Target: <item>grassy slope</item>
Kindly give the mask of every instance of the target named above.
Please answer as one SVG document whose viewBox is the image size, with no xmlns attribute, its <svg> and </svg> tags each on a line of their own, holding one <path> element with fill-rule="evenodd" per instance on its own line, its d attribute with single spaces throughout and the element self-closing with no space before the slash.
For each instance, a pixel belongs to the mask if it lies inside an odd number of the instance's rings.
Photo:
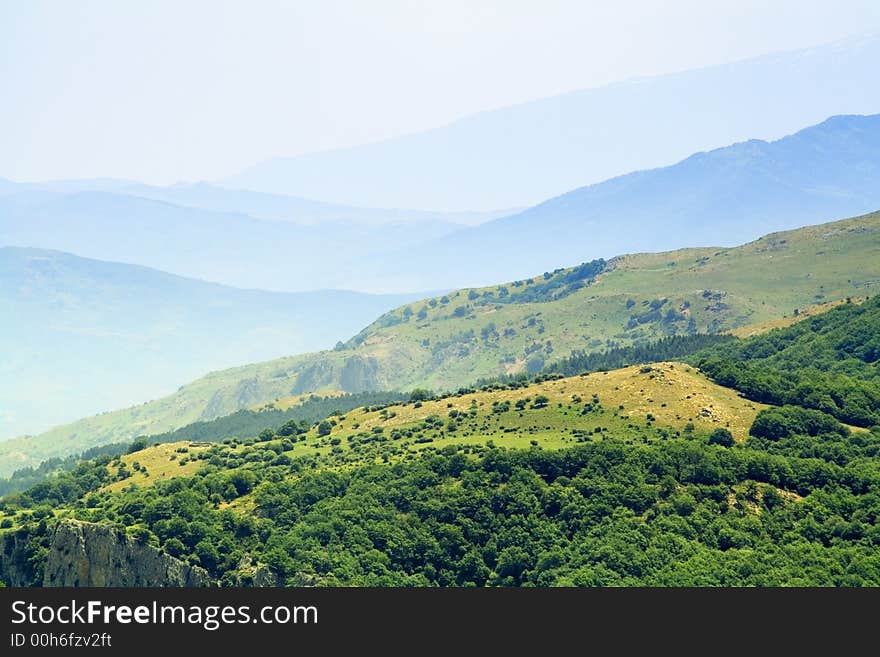
<svg viewBox="0 0 880 657">
<path fill-rule="evenodd" d="M 474 291 L 480 298 L 470 301 L 468 289 L 452 293 L 445 304 L 438 299 L 433 307 L 420 301 L 387 313 L 339 350 L 296 356 L 215 372 L 184 387 L 169 397 L 53 429 L 41 436 L 0 443 L 0 473 L 59 454 L 71 453 L 89 446 L 128 439 L 140 434 L 160 432 L 272 400 L 311 391 L 379 389 L 455 388 L 481 377 L 520 370 L 539 354 L 548 362 L 576 350 L 600 350 L 611 344 L 629 344 L 689 330 L 718 332 L 792 316 L 795 308 L 876 292 L 880 285 L 880 212 L 862 217 L 770 235 L 741 247 L 686 249 L 668 253 L 628 255 L 615 258 L 594 283 L 560 299 L 538 303 L 502 304 L 484 300 L 483 293 L 501 294 L 499 286 Z M 664 300 L 659 313 L 675 312 L 674 320 L 633 323 L 633 318 L 650 312 L 649 303 Z M 512 294 L 545 282 L 540 275 L 532 283 L 505 286 Z M 418 312 L 426 306 L 427 316 L 419 321 Z M 481 335 L 491 324 L 496 331 Z M 463 306 L 464 317 L 453 314 Z"/>
<path fill-rule="evenodd" d="M 439 400 L 391 405 L 381 410 L 357 409 L 337 418 L 329 435 L 320 436 L 313 427 L 289 454 L 293 458 L 318 454 L 325 458 L 326 467 L 346 467 L 373 461 L 372 443 L 380 441 L 398 448 L 397 458 L 431 447 L 484 444 L 490 440 L 498 446 L 528 448 L 533 440 L 544 449 L 559 449 L 607 435 L 631 441 L 656 440 L 684 431 L 687 424 L 692 422 L 694 435 L 704 435 L 721 426 L 729 429 L 739 443 L 744 440 L 757 412 L 767 406 L 745 400 L 734 391 L 715 384 L 687 364 L 668 362 L 541 382 L 519 389 L 468 393 Z M 132 485 L 145 488 L 163 479 L 192 475 L 203 462 L 192 457 L 207 448 L 203 444 L 182 442 L 157 445 L 120 458 L 132 475 L 103 487 L 102 491 L 117 493 Z M 259 449 L 270 449 L 278 441 L 234 446 L 230 448 L 245 455 Z M 449 431 L 450 412 L 462 418 L 454 431 Z M 544 408 L 534 408 L 535 399 L 541 394 L 549 400 Z M 494 412 L 494 404 L 510 401 L 510 410 Z M 522 412 L 515 409 L 516 400 L 529 399 Z M 237 500 L 234 508 L 247 508 L 248 500 Z M 148 476 L 132 467 L 136 461 L 147 470 Z M 107 467 L 115 474 L 119 466 L 116 461 Z M 429 418 L 440 418 L 443 422 L 435 428 L 426 426 L 438 424 Z"/>
<path fill-rule="evenodd" d="M 435 445 L 481 443 L 490 438 L 498 445 L 527 448 L 530 440 L 537 439 L 543 447 L 561 447 L 576 440 L 564 434 L 574 429 L 591 433 L 598 427 L 620 436 L 654 438 L 658 429 L 682 430 L 687 423 L 693 423 L 695 432 L 708 433 L 719 427 L 727 427 L 738 441 L 744 440 L 758 410 L 766 406 L 745 400 L 734 391 L 718 386 L 690 366 L 679 363 L 658 363 L 650 366 L 636 366 L 533 384 L 523 389 L 479 392 L 423 403 L 418 408 L 412 403 L 392 406 L 382 411 L 357 410 L 349 413 L 331 431 L 330 438 L 339 437 L 346 443 L 378 427 L 386 434 L 408 429 L 425 438 L 433 437 Z M 466 416 L 453 433 L 447 430 L 448 420 L 451 410 Z M 424 419 L 437 415 L 444 420 L 444 428 L 424 429 Z M 536 409 L 533 404 L 539 394 L 549 399 L 545 408 Z M 502 404 L 510 401 L 510 411 L 493 412 L 493 404 Z M 522 412 L 515 409 L 516 401 L 529 399 Z M 307 437 L 318 439 L 314 428 Z M 651 425 L 646 418 L 650 413 L 654 418 Z M 593 409 L 583 412 L 586 405 Z"/>
<path fill-rule="evenodd" d="M 846 299 L 837 299 L 832 301 L 806 306 L 798 309 L 798 313 L 754 324 L 750 324 L 733 329 L 729 333 L 739 338 L 746 338 L 767 333 L 775 329 L 786 328 L 806 319 L 825 312 L 846 303 Z M 862 304 L 867 298 L 852 296 L 849 301 L 856 304 Z"/>
<path fill-rule="evenodd" d="M 114 482 L 100 489 L 111 492 L 118 492 L 133 484 L 141 487 L 150 485 L 155 481 L 181 476 L 188 476 L 193 474 L 201 465 L 200 461 L 186 458 L 188 454 L 197 453 L 205 449 L 208 445 L 185 442 L 176 442 L 157 445 L 131 454 L 124 455 L 119 459 L 131 473 L 130 477 Z M 118 465 L 109 465 L 110 471 L 118 471 Z M 136 471 L 133 467 L 136 462 L 142 468 Z M 178 453 L 177 449 L 186 450 Z"/>
<path fill-rule="evenodd" d="M 283 411 L 300 405 L 311 397 L 312 393 L 303 394 L 280 398 L 253 406 L 251 410 L 257 411 L 257 412 L 266 410 L 275 409 Z M 336 397 L 345 394 L 336 390 L 327 390 L 321 394 L 325 397 Z"/>
</svg>

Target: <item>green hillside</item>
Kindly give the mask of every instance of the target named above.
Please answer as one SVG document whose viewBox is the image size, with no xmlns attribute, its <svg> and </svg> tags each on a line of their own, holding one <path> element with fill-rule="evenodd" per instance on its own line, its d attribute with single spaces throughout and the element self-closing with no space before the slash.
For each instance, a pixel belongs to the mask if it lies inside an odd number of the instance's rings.
<svg viewBox="0 0 880 657">
<path fill-rule="evenodd" d="M 176 443 L 147 448 L 116 459 L 106 456 L 0 502 L 0 530 L 23 535 L 34 550 L 28 565 L 39 575 L 56 518 L 70 518 L 120 526 L 137 541 L 204 569 L 220 585 L 248 585 L 259 569 L 262 581 L 297 586 L 728 585 L 787 586 L 880 584 L 877 529 L 880 431 L 854 433 L 824 413 L 792 407 L 765 409 L 712 382 L 683 363 L 660 363 L 528 384 L 499 384 L 496 390 L 460 393 L 356 410 L 332 417 L 307 430 L 288 424 L 249 440 L 230 439 L 221 444 Z M 768 432 L 767 417 L 790 422 L 798 431 Z"/>
<path fill-rule="evenodd" d="M 445 296 L 403 306 L 383 316 L 335 350 L 290 357 L 212 373 L 157 401 L 62 426 L 39 436 L 0 443 L 0 473 L 99 444 L 127 440 L 141 434 L 159 433 L 294 394 L 338 390 L 353 392 L 367 390 L 454 389 L 482 377 L 540 369 L 573 351 L 588 352 L 649 341 L 663 336 L 701 332 L 721 332 L 792 315 L 799 307 L 874 293 L 880 285 L 880 213 L 774 234 L 740 247 L 687 249 L 666 253 L 627 255 L 489 288 L 459 290 Z"/>
<path fill-rule="evenodd" d="M 59 518 L 120 526 L 134 541 L 206 570 L 212 582 L 227 585 L 268 584 L 335 586 L 659 585 L 672 586 L 859 586 L 880 584 L 876 514 L 880 513 L 880 426 L 853 429 L 816 407 L 806 390 L 820 388 L 828 371 L 848 381 L 871 383 L 876 376 L 879 296 L 859 304 L 845 303 L 793 325 L 744 340 L 703 336 L 669 338 L 638 350 L 645 360 L 690 346 L 703 349 L 687 356 L 721 379 L 706 363 L 726 363 L 737 357 L 750 382 L 778 382 L 795 375 L 794 398 L 770 406 L 747 398 L 754 390 L 725 387 L 688 363 L 661 361 L 568 376 L 550 372 L 528 379 L 506 378 L 441 394 L 413 390 L 407 400 L 340 410 L 313 424 L 294 419 L 249 438 L 227 438 L 221 443 L 181 441 L 138 448 L 122 456 L 103 455 L 0 501 L 0 541 L 27 546 L 17 558 L 0 559 L 0 578 L 27 563 L 37 582 Z M 228 425 L 221 422 L 198 426 L 198 437 L 219 439 Z M 577 357 L 558 362 L 565 371 L 602 359 Z M 626 349 L 606 354 L 609 361 L 641 357 Z M 342 398 L 313 399 L 314 412 Z M 297 408 L 309 397 L 271 405 Z M 824 392 L 834 399 L 846 387 L 838 384 Z"/>
<path fill-rule="evenodd" d="M 880 299 L 879 295 L 860 303 L 844 303 L 826 312 L 795 324 L 744 340 L 725 342 L 688 357 L 716 381 L 740 391 L 751 399 L 772 404 L 793 404 L 822 411 L 848 423 L 866 427 L 880 424 Z"/>
<path fill-rule="evenodd" d="M 276 480 L 318 470 L 342 471 L 375 463 L 400 463 L 437 450 L 499 448 L 561 450 L 580 444 L 614 439 L 630 445 L 682 438 L 706 442 L 714 432 L 722 428 L 732 443 L 743 444 L 758 413 L 767 408 L 715 383 L 687 363 L 661 362 L 567 377 L 557 374 L 536 377 L 537 381 L 512 381 L 436 395 L 417 390 L 408 401 L 387 400 L 382 403 L 325 412 L 320 422 L 305 422 L 294 417 L 256 434 L 224 435 L 228 425 L 221 421 L 193 425 L 196 439 L 179 439 L 185 433 L 164 435 L 165 442 L 149 446 L 142 442 L 113 454 L 102 454 L 50 476 L 21 493 L 12 493 L 0 500 L 0 518 L 4 509 L 15 525 L 28 521 L 34 509 L 51 507 L 54 515 L 84 518 L 75 500 L 92 492 L 101 494 L 107 502 L 116 503 L 118 497 L 137 489 L 152 488 L 168 480 L 190 477 L 212 464 L 224 479 L 238 477 Z M 257 502 L 253 484 L 224 492 L 222 502 L 239 511 L 250 511 Z M 323 403 L 305 407 L 307 412 L 329 407 Z M 266 419 L 285 419 L 270 413 Z M 367 401 L 371 395 L 352 396 Z"/>
<path fill-rule="evenodd" d="M 745 400 L 734 391 L 715 384 L 687 364 L 667 362 L 549 380 L 527 385 L 489 386 L 489 390 L 457 393 L 434 400 L 385 407 L 380 409 L 356 409 L 333 423 L 322 444 L 328 446 L 337 437 L 341 446 L 372 442 L 377 435 L 415 444 L 481 444 L 489 440 L 500 446 L 527 447 L 531 444 L 557 448 L 603 433 L 631 439 L 653 439 L 686 431 L 708 436 L 715 428 L 726 428 L 738 442 L 745 440 L 756 413 L 765 405 Z M 307 438 L 320 438 L 318 427 L 305 434 Z"/>
<path fill-rule="evenodd" d="M 405 394 L 389 392 L 364 392 L 352 394 L 345 393 L 325 396 L 303 395 L 265 404 L 255 409 L 243 409 L 213 420 L 196 422 L 172 431 L 139 438 L 133 446 L 130 440 L 117 443 L 108 443 L 63 458 L 55 457 L 45 460 L 35 467 L 29 466 L 15 470 L 9 478 L 0 477 L 0 495 L 23 490 L 60 472 L 72 470 L 80 460 L 88 460 L 104 454 L 116 455 L 125 453 L 133 447 L 156 443 L 171 443 L 185 441 L 203 441 L 218 442 L 228 438 L 244 438 L 256 436 L 263 430 L 293 421 L 308 426 L 334 412 L 342 412 L 361 406 L 388 403 L 405 399 Z"/>
</svg>

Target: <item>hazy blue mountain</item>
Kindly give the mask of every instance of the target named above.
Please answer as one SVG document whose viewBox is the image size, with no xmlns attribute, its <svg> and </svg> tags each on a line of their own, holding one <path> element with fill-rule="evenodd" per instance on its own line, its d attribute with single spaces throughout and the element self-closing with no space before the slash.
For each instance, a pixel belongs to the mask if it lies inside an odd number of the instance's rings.
<svg viewBox="0 0 880 657">
<path fill-rule="evenodd" d="M 426 288 L 442 280 L 445 287 L 486 284 L 529 276 L 542 271 L 627 252 L 668 250 L 688 246 L 727 246 L 751 240 L 769 232 L 870 212 L 880 208 L 880 115 L 866 116 L 838 116 L 774 142 L 753 140 L 694 155 L 673 166 L 634 173 L 563 194 L 516 215 L 488 222 L 375 263 L 368 271 L 375 272 L 377 286 L 397 280 L 401 285 Z"/>
<path fill-rule="evenodd" d="M 371 295 L 342 291 L 322 291 L 290 294 L 238 289 L 179 277 L 144 267 L 86 259 L 62 252 L 0 247 L 0 397 L 0 440 L 25 432 L 35 432 L 81 416 L 125 406 L 172 392 L 176 386 L 214 369 L 329 347 L 347 338 L 382 313 L 420 295 Z"/>
<path fill-rule="evenodd" d="M 389 223 L 321 220 L 307 225 L 258 219 L 239 212 L 222 212 L 118 193 L 72 190 L 70 182 L 61 185 L 68 193 L 37 191 L 0 195 L 0 244 L 59 249 L 88 257 L 136 263 L 187 276 L 245 287 L 291 291 L 328 288 L 397 292 L 490 284 L 618 253 L 672 249 L 687 245 L 730 245 L 753 239 L 767 232 L 880 209 L 880 116 L 838 116 L 774 142 L 753 140 L 697 154 L 669 167 L 632 173 L 566 193 L 527 210 L 469 228 L 430 218 Z M 179 203 L 229 203 L 266 213 L 276 197 L 205 186 L 179 186 Z M 159 196 L 175 188 L 145 188 Z"/>
<path fill-rule="evenodd" d="M 237 286 L 286 291 L 300 291 L 324 288 L 360 288 L 361 263 L 368 257 L 382 258 L 385 254 L 463 229 L 463 225 L 432 218 L 378 224 L 371 222 L 323 220 L 314 224 L 301 225 L 287 221 L 265 221 L 240 212 L 208 210 L 125 194 L 100 191 L 56 192 L 25 186 L 28 191 L 0 196 L 0 245 L 55 249 L 97 259 L 113 260 L 153 267 L 170 273 Z"/>
<path fill-rule="evenodd" d="M 836 114 L 870 114 L 880 111 L 880 87 L 877 83 L 877 64 L 880 60 L 880 35 L 804 50 L 777 54 L 720 66 L 615 84 L 473 115 L 438 129 L 355 148 L 265 161 L 224 182 L 228 185 L 357 205 L 471 210 L 529 206 L 573 188 L 637 170 L 669 165 L 695 152 L 715 148 L 751 138 L 775 139 Z"/>
<path fill-rule="evenodd" d="M 435 222 L 456 225 L 473 225 L 512 213 L 511 208 L 486 212 L 447 212 L 390 208 L 357 207 L 289 196 L 222 187 L 204 182 L 194 183 L 181 183 L 164 187 L 148 185 L 132 181 L 112 179 L 92 179 L 18 183 L 0 179 L 0 196 L 24 192 L 53 192 L 61 194 L 88 192 L 106 192 L 168 202 L 176 205 L 216 211 L 246 214 L 257 219 L 305 224 L 326 223 L 378 225 L 424 222 Z"/>
<path fill-rule="evenodd" d="M 219 211 L 241 212 L 256 218 L 275 221 L 290 221 L 303 224 L 330 223 L 376 225 L 423 223 L 472 225 L 510 214 L 510 210 L 498 210 L 487 212 L 446 212 L 392 208 L 357 207 L 282 195 L 264 193 L 243 189 L 230 189 L 202 182 L 193 184 L 181 184 L 168 187 L 152 187 L 140 185 L 127 190 L 128 194 L 170 202 L 175 204 Z"/>
</svg>

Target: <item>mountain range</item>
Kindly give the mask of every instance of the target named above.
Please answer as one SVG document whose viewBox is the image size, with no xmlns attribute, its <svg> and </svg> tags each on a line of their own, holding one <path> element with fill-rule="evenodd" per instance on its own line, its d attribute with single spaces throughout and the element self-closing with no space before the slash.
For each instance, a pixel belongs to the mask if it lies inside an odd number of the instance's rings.
<svg viewBox="0 0 880 657">
<path fill-rule="evenodd" d="M 288 222 L 301 225 L 312 225 L 322 223 L 369 226 L 421 222 L 438 222 L 456 225 L 472 225 L 510 214 L 512 210 L 506 209 L 484 212 L 446 212 L 397 208 L 357 207 L 291 196 L 224 187 L 205 182 L 181 183 L 162 187 L 122 179 L 89 179 L 18 183 L 0 178 L 0 196 L 29 192 L 48 192 L 58 194 L 74 194 L 84 192 L 101 192 L 159 201 L 179 206 L 229 213 L 245 214 L 253 218 L 268 221 Z"/>
<path fill-rule="evenodd" d="M 448 286 L 485 285 L 617 253 L 669 250 L 687 246 L 736 245 L 773 231 L 784 230 L 838 216 L 852 216 L 880 209 L 880 114 L 868 116 L 837 116 L 774 142 L 751 140 L 708 152 L 697 153 L 672 166 L 633 173 L 563 194 L 522 212 L 437 238 L 415 248 L 407 248 L 375 265 L 377 276 L 387 276 L 373 286 L 383 289 L 396 279 L 411 289 L 437 288 L 441 279 Z"/>
<path fill-rule="evenodd" d="M 231 285 L 283 291 L 338 288 L 397 293 L 487 285 L 618 253 L 665 250 L 688 246 L 735 245 L 774 230 L 784 230 L 831 217 L 856 215 L 880 208 L 880 115 L 837 116 L 773 142 L 752 140 L 693 155 L 672 166 L 633 173 L 577 189 L 506 217 L 490 213 L 453 214 L 347 208 L 298 199 L 204 185 L 156 188 L 115 181 L 92 181 L 27 185 L 6 183 L 0 191 L 0 244 L 57 249 L 92 258 L 126 261 L 178 274 Z"/>
<path fill-rule="evenodd" d="M 833 216 L 858 215 L 880 207 L 880 115 L 835 117 L 774 142 L 752 140 L 692 156 L 673 166 L 630 174 L 572 191 L 510 216 L 363 209 L 202 184 L 162 188 L 110 180 L 25 184 L 0 181 L 0 245 L 36 246 L 40 250 L 3 249 L 0 287 L 3 315 L 17 318 L 0 328 L 2 393 L 0 438 L 36 431 L 88 414 L 154 398 L 206 371 L 329 347 L 404 300 L 428 296 L 410 291 L 491 286 L 499 281 L 514 281 L 616 254 L 730 245 Z M 342 386 L 335 374 L 319 385 L 358 390 L 362 379 L 392 386 L 422 382 L 444 385 L 461 379 L 386 376 L 353 360 Z M 397 296 L 375 296 L 346 292 L 286 293 L 333 287 L 394 291 Z M 283 292 L 247 291 L 204 281 Z M 54 395 L 50 410 L 44 410 L 44 394 Z M 238 407 L 225 401 L 217 407 L 225 412 Z M 95 261 L 118 259 L 141 267 Z M 305 392 L 309 387 L 301 382 L 289 387 Z"/>
<path fill-rule="evenodd" d="M 302 224 L 286 221 L 258 219 L 238 212 L 210 210 L 112 191 L 80 190 L 65 193 L 39 190 L 0 195 L 0 245 L 54 249 L 96 259 L 118 261 L 156 268 L 173 274 L 240 287 L 282 291 L 304 291 L 328 288 L 352 288 L 344 283 L 357 281 L 358 261 L 367 256 L 381 257 L 390 250 L 415 244 L 460 229 L 463 225 L 433 218 L 382 224 L 349 220 Z M 224 193 L 240 200 L 243 195 Z"/>
<path fill-rule="evenodd" d="M 880 102 L 880 33 L 812 48 L 582 90 L 473 114 L 427 131 L 339 150 L 271 158 L 224 179 L 161 186 L 110 177 L 27 182 L 0 179 L 0 587 L 292 587 L 880 586 Z M 241 100 L 214 145 L 236 157 L 235 129 L 253 129 L 277 80 L 296 88 L 315 63 L 272 47 L 241 65 L 270 74 L 250 89 L 189 75 L 183 84 Z M 45 132 L 18 131 L 51 146 L 60 166 L 98 167 L 101 138 L 72 150 L 77 133 Z M 193 108 L 178 101 L 138 119 L 119 95 L 110 99 L 117 127 L 173 129 Z M 75 93 L 42 79 L 73 131 L 99 102 L 78 113 Z M 323 75 L 353 100 L 388 101 L 376 85 L 381 65 L 352 90 Z M 76 47 L 65 49 L 79 93 L 93 77 Z M 184 130 L 174 157 L 199 157 L 199 131 Z M 452 35 L 485 43 L 477 17 Z M 46 170 L 19 147 L 13 170 Z M 34 90 L 42 75 L 40 57 L 21 70 Z M 122 159 L 151 157 L 121 135 Z M 292 144 L 289 122 L 269 135 L 271 142 Z M 186 51 L 163 58 L 175 68 L 194 50 L 184 29 Z M 316 608 L 296 607 L 293 622 L 317 620 Z M 36 117 L 25 97 L 7 118 Z M 330 107 L 324 90 L 294 100 Z M 146 77 L 173 82 L 150 57 Z M 518 29 L 523 55 L 535 61 L 526 30 Z M 156 159 L 148 175 L 174 180 Z M 186 619 L 196 629 L 213 630 L 198 613 Z M 755 35 L 737 34 L 737 47 L 749 47 Z"/>
<path fill-rule="evenodd" d="M 268 160 L 222 182 L 226 185 L 366 206 L 472 210 L 530 206 L 570 190 L 633 171 L 668 165 L 692 154 L 752 138 L 773 140 L 836 114 L 870 114 L 880 110 L 880 88 L 876 83 L 876 62 L 880 60 L 880 34 L 808 49 L 780 53 L 728 64 L 612 84 L 471 115 L 440 128 L 354 148 Z"/>
</svg>

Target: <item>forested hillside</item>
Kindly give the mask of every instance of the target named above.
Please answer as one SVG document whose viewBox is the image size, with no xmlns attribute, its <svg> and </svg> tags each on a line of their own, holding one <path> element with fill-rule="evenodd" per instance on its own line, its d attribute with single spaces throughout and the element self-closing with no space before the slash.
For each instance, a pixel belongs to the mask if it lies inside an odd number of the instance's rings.
<svg viewBox="0 0 880 657">
<path fill-rule="evenodd" d="M 69 456 L 63 459 L 55 457 L 42 462 L 38 466 L 21 468 L 15 471 L 7 478 L 0 478 L 0 496 L 22 490 L 60 473 L 72 470 L 82 460 L 88 460 L 104 454 L 115 456 L 150 445 L 183 441 L 199 441 L 218 442 L 230 438 L 248 438 L 256 436 L 266 429 L 288 424 L 307 427 L 335 412 L 344 412 L 357 407 L 383 404 L 404 399 L 404 394 L 388 392 L 368 392 L 364 393 L 327 396 L 311 395 L 300 401 L 280 407 L 273 402 L 256 410 L 245 409 L 214 420 L 187 425 L 174 431 L 138 438 L 133 442 L 113 443 L 92 448 L 80 454 Z"/>
<path fill-rule="evenodd" d="M 431 446 L 404 455 L 400 440 L 386 435 L 357 445 L 357 460 L 340 469 L 342 454 L 309 450 L 308 445 L 276 434 L 263 442 L 177 450 L 187 475 L 123 489 L 107 486 L 124 474 L 124 464 L 106 459 L 81 467 L 57 485 L 38 487 L 18 498 L 6 500 L 4 525 L 29 533 L 34 566 L 39 571 L 54 513 L 125 526 L 137 540 L 206 570 L 223 585 L 252 583 L 255 570 L 266 569 L 274 582 L 290 585 L 369 585 L 373 586 L 660 585 L 855 586 L 880 584 L 878 514 L 880 431 L 854 434 L 828 417 L 820 432 L 752 437 L 740 445 L 726 440 L 723 433 L 654 437 L 645 441 L 600 434 L 579 445 L 549 451 L 539 445 L 510 449 L 486 444 Z M 192 475 L 190 458 L 200 467 Z"/>
<path fill-rule="evenodd" d="M 851 424 L 868 427 L 880 423 L 880 296 L 876 296 L 861 304 L 847 303 L 788 327 L 744 340 L 720 344 L 689 358 L 717 382 L 741 391 L 750 399 L 771 404 L 794 404 L 823 411 Z"/>
</svg>

